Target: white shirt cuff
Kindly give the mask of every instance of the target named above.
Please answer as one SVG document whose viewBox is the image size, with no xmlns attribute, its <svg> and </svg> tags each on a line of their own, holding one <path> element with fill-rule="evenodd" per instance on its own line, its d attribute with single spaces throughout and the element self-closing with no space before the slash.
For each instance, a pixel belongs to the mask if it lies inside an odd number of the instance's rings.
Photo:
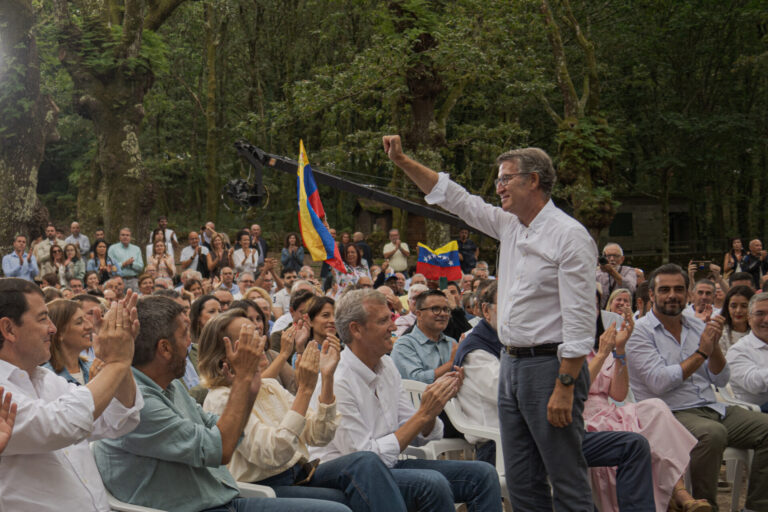
<svg viewBox="0 0 768 512">
<path fill-rule="evenodd" d="M 588 355 L 594 345 L 594 339 L 588 337 L 587 339 L 568 341 L 561 344 L 558 348 L 558 359 L 567 358 L 577 358 Z"/>
<path fill-rule="evenodd" d="M 440 203 L 444 201 L 446 197 L 446 191 L 447 183 L 451 180 L 447 173 L 438 173 L 439 178 L 438 181 L 430 192 L 430 193 L 425 196 L 425 201 L 429 204 L 436 204 Z"/>
</svg>

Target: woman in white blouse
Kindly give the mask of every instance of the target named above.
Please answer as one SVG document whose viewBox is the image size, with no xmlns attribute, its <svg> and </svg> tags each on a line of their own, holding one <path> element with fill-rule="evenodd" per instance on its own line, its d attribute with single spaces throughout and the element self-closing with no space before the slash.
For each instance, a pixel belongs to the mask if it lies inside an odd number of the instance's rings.
<svg viewBox="0 0 768 512">
<path fill-rule="evenodd" d="M 719 344 L 723 354 L 727 353 L 728 349 L 744 336 L 749 333 L 750 329 L 748 321 L 748 302 L 755 293 L 749 286 L 734 286 L 728 290 L 723 303 L 721 314 L 725 319 L 725 323 Z"/>
<path fill-rule="evenodd" d="M 244 431 L 242 440 L 227 467 L 238 481 L 254 482 L 272 487 L 278 497 L 313 498 L 345 503 L 355 511 L 377 511 L 406 510 L 400 492 L 389 471 L 377 456 L 370 452 L 355 453 L 321 464 L 309 460 L 308 445 L 323 446 L 332 440 L 339 423 L 333 389 L 333 376 L 339 360 L 339 352 L 327 341 L 320 350 L 316 342 L 310 342 L 296 365 L 297 396 L 288 393 L 275 379 L 264 378 Z M 221 415 L 229 398 L 231 377 L 226 359 L 225 340 L 239 339 L 239 333 L 252 323 L 242 309 L 237 308 L 226 312 L 211 320 L 204 328 L 199 341 L 199 372 L 204 385 L 211 388 L 204 402 L 204 410 Z M 322 377 L 318 393 L 318 410 L 309 409 L 309 403 L 317 383 L 318 374 Z M 266 369 L 266 357 L 262 361 L 262 369 Z"/>
<path fill-rule="evenodd" d="M 232 255 L 232 259 L 231 263 L 237 275 L 243 272 L 256 272 L 258 268 L 259 257 L 259 253 L 257 249 L 250 246 L 250 235 L 248 231 L 243 230 L 238 235 L 238 240 L 240 244 L 240 248 L 234 251 Z"/>
</svg>

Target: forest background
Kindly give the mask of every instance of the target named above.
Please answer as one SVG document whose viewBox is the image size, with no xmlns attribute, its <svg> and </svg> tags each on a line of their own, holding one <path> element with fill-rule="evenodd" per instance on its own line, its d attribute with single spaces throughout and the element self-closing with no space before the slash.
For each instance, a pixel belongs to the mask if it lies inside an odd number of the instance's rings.
<svg viewBox="0 0 768 512">
<path fill-rule="evenodd" d="M 111 239 L 126 224 L 144 241 L 158 214 L 167 214 L 180 234 L 213 219 L 220 230 L 232 230 L 256 220 L 275 248 L 282 245 L 281 235 L 296 230 L 295 179 L 281 173 L 265 171 L 268 203 L 245 214 L 225 208 L 219 194 L 225 181 L 250 173 L 232 147 L 241 138 L 269 152 L 296 158 L 299 138 L 303 138 L 313 167 L 411 199 L 420 196 L 381 151 L 381 134 L 400 133 L 411 156 L 450 175 L 473 192 L 494 200 L 494 158 L 509 148 L 533 145 L 549 151 L 559 169 L 555 199 L 595 233 L 610 224 L 622 194 L 652 197 L 666 219 L 671 197 L 689 198 L 694 238 L 720 252 L 728 236 L 765 237 L 768 227 L 768 5 L 764 0 L 506 0 L 386 0 L 0 0 L 0 250 L 8 252 L 14 233 L 37 230 L 48 218 L 64 226 L 78 218 L 86 234 L 103 225 Z M 353 229 L 355 196 L 320 187 L 332 227 Z M 447 238 L 447 227 L 428 221 L 428 242 Z M 669 259 L 669 224 L 662 221 L 660 259 Z M 406 214 L 394 211 L 393 224 L 405 228 Z"/>
</svg>

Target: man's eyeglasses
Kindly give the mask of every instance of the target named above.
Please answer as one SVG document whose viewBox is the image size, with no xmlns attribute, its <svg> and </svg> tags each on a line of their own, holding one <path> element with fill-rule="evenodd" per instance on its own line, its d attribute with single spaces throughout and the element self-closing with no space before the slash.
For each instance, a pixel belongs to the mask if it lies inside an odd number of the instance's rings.
<svg viewBox="0 0 768 512">
<path fill-rule="evenodd" d="M 432 312 L 432 314 L 436 315 L 443 314 L 448 314 L 452 311 L 449 307 L 445 306 L 431 306 L 433 307 L 429 307 L 421 308 L 420 311 L 423 311 L 428 310 Z"/>
<path fill-rule="evenodd" d="M 531 171 L 529 172 L 522 172 L 502 175 L 501 177 L 494 180 L 494 185 L 496 188 L 500 184 L 507 186 L 512 179 L 517 176 L 532 174 L 535 172 Z"/>
<path fill-rule="evenodd" d="M 762 319 L 766 317 L 767 314 L 768 316 L 768 312 L 764 311 L 753 311 L 750 315 L 757 319 Z"/>
</svg>

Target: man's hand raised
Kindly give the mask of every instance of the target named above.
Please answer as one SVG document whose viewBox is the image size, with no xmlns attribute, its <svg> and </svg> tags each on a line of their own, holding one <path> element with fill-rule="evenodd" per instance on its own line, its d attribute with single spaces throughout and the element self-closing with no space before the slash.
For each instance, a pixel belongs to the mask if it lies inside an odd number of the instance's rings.
<svg viewBox="0 0 768 512">
<path fill-rule="evenodd" d="M 399 135 L 385 135 L 382 140 L 384 149 L 391 161 L 396 163 L 400 160 L 405 156 L 403 152 L 402 147 L 401 139 Z"/>
<path fill-rule="evenodd" d="M 422 395 L 419 411 L 431 418 L 437 417 L 442 411 L 447 402 L 456 395 L 460 386 L 459 380 L 453 375 L 446 374 L 427 386 Z"/>
</svg>

